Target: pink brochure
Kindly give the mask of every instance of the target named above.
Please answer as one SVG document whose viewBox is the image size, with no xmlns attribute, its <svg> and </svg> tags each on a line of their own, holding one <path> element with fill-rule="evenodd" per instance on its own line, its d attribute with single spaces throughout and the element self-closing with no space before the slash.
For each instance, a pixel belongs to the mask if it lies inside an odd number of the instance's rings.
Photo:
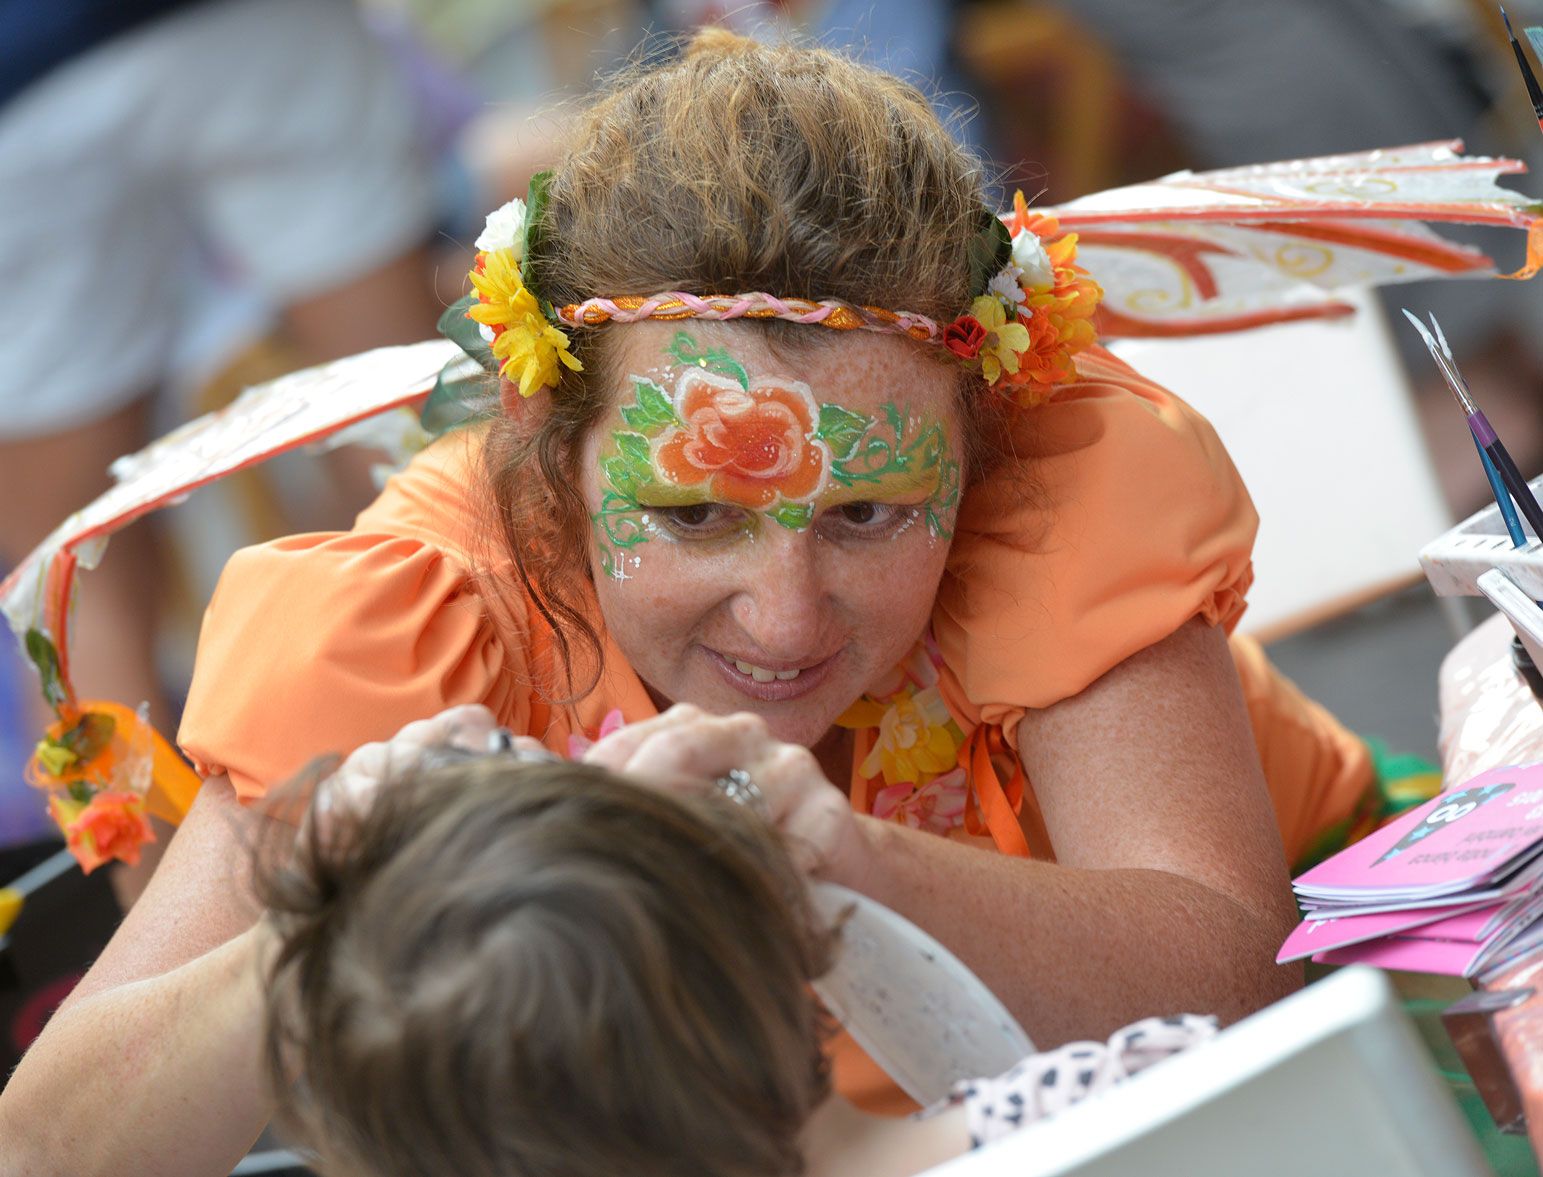
<svg viewBox="0 0 1543 1177">
<path fill-rule="evenodd" d="M 1363 963 L 1386 969 L 1410 971 L 1452 976 L 1465 976 L 1482 951 L 1474 943 L 1464 941 L 1388 938 L 1326 951 L 1313 955 L 1314 962 L 1337 964 Z"/>
<path fill-rule="evenodd" d="M 1378 898 L 1415 900 L 1459 892 L 1488 882 L 1543 840 L 1543 764 L 1499 768 L 1480 775 L 1418 807 L 1303 874 L 1292 885 L 1304 896 L 1369 902 Z"/>
<path fill-rule="evenodd" d="M 1473 941 L 1477 942 L 1479 932 L 1500 906 L 1496 900 L 1465 906 L 1409 908 L 1393 912 L 1304 921 L 1295 929 L 1284 943 L 1276 959 L 1278 964 L 1418 928 L 1421 935 L 1467 940 L 1470 927 Z"/>
</svg>

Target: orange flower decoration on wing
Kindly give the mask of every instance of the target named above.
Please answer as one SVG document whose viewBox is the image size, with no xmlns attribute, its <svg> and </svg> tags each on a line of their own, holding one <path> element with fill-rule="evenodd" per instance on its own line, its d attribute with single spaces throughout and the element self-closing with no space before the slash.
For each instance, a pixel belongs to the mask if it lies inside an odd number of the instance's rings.
<svg viewBox="0 0 1543 1177">
<path fill-rule="evenodd" d="M 706 485 L 714 500 L 756 510 L 767 508 L 778 500 L 807 501 L 823 486 L 829 463 L 828 447 L 814 438 L 819 412 L 808 387 L 790 381 L 784 386 L 768 384 L 744 388 L 731 379 L 707 372 L 686 372 L 679 383 L 675 404 L 682 425 L 665 434 L 656 451 L 655 463 L 660 476 L 679 486 Z"/>
<path fill-rule="evenodd" d="M 104 791 L 96 794 L 85 805 L 67 796 L 50 797 L 50 812 L 65 834 L 68 846 L 86 874 L 116 858 L 131 866 L 139 863 L 142 844 L 156 840 L 147 817 L 144 799 L 134 793 L 125 791 Z"/>
</svg>

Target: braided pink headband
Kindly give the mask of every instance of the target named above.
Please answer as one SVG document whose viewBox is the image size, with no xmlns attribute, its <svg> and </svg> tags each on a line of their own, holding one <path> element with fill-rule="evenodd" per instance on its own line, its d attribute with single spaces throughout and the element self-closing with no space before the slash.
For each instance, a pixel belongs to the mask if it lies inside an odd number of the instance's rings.
<svg viewBox="0 0 1543 1177">
<path fill-rule="evenodd" d="M 693 318 L 720 321 L 742 318 L 774 318 L 802 324 L 816 324 L 839 330 L 860 329 L 906 335 L 921 342 L 940 342 L 944 331 L 932 318 L 909 312 L 898 312 L 876 307 L 861 307 L 834 300 L 785 299 L 761 292 L 700 296 L 684 292 L 673 291 L 647 296 L 596 297 L 555 309 L 557 319 L 572 326 L 595 327 L 608 322 L 633 323 L 651 319 L 670 320 Z"/>
</svg>

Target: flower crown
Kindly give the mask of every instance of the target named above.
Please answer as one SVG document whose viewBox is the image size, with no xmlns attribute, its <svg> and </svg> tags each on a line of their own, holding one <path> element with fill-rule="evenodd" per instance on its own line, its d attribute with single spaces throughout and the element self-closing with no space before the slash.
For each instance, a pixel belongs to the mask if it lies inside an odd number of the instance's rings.
<svg viewBox="0 0 1543 1177">
<path fill-rule="evenodd" d="M 866 330 L 900 334 L 942 348 L 983 378 L 987 384 L 1025 407 L 1043 402 L 1055 385 L 1075 379 L 1073 356 L 1097 340 L 1092 318 L 1103 291 L 1076 263 L 1077 234 L 1060 232 L 1057 220 L 1030 212 L 1021 192 L 1015 194 L 1013 211 L 1005 220 L 983 208 L 981 228 L 969 249 L 977 293 L 966 310 L 946 325 L 921 314 L 823 299 L 786 298 L 760 292 L 705 296 L 672 290 L 648 296 L 595 297 L 557 308 L 531 291 L 531 251 L 541 234 L 549 172 L 533 178 L 528 202 L 516 198 L 491 214 L 476 244 L 478 251 L 470 277 L 475 293 L 466 300 L 465 316 L 477 323 L 498 371 L 526 397 L 557 382 L 561 366 L 583 370 L 571 351 L 568 329 L 648 320 L 771 318 L 844 330 Z"/>
</svg>

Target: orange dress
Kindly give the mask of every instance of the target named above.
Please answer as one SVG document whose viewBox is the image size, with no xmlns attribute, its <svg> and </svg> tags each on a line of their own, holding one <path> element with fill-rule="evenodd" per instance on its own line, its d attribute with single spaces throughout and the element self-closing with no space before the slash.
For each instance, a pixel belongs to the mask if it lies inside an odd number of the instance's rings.
<svg viewBox="0 0 1543 1177">
<path fill-rule="evenodd" d="M 1019 418 L 1017 452 L 1026 456 L 1028 479 L 989 477 L 967 490 L 928 637 L 890 679 L 853 705 L 841 722 L 857 731 L 851 797 L 858 810 L 1012 853 L 1052 856 L 1033 795 L 1011 749 L 1021 715 L 1075 695 L 1108 670 L 1198 615 L 1231 630 L 1243 611 L 1257 517 L 1231 461 L 1208 423 L 1181 401 L 1099 348 L 1078 357 L 1079 379 Z M 548 662 L 551 634 L 523 597 L 494 614 L 482 599 L 488 578 L 477 573 L 478 432 L 442 438 L 392 480 L 349 532 L 300 535 L 243 550 L 231 558 L 206 614 L 179 742 L 203 774 L 226 773 L 242 798 L 256 798 L 318 755 L 389 737 L 404 724 L 460 702 L 485 702 L 502 723 L 566 754 L 572 737 L 591 737 L 613 710 L 631 723 L 657 713 L 649 694 L 609 640 L 597 689 L 575 706 L 552 707 L 534 690 L 532 668 Z M 1231 643 L 1289 860 L 1295 860 L 1316 833 L 1350 815 L 1374 778 L 1366 746 L 1274 671 L 1255 644 L 1235 637 Z M 836 1050 L 837 1086 L 872 1108 L 886 1104 L 875 1068 L 854 1048 Z"/>
</svg>

